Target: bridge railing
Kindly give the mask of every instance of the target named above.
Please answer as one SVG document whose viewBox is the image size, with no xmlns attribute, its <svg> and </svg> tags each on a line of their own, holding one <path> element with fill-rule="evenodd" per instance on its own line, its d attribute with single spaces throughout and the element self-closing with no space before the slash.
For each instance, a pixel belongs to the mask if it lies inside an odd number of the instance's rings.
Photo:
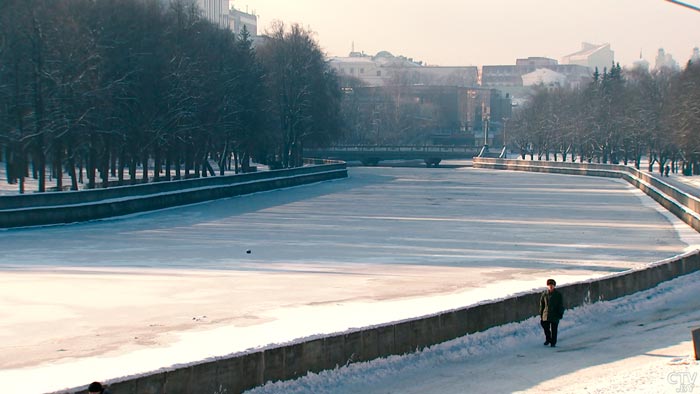
<svg viewBox="0 0 700 394">
<path fill-rule="evenodd" d="M 471 152 L 479 148 L 471 146 L 439 145 L 342 145 L 325 148 L 313 149 L 305 149 L 305 151 L 313 152 L 316 151 L 342 151 L 353 152 L 360 151 L 393 152 L 397 151 L 418 152 Z"/>
</svg>

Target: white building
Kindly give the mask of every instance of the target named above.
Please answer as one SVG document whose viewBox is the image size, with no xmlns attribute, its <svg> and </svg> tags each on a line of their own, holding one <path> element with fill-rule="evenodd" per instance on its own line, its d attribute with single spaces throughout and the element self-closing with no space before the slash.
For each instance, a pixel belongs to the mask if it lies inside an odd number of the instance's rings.
<svg viewBox="0 0 700 394">
<path fill-rule="evenodd" d="M 222 28 L 229 28 L 229 0 L 195 0 L 202 11 L 205 18 L 218 26 Z"/>
<path fill-rule="evenodd" d="M 633 62 L 633 68 L 639 69 L 648 72 L 650 67 L 649 62 L 644 59 L 643 59 L 640 54 L 640 58 Z"/>
<path fill-rule="evenodd" d="M 356 78 L 360 80 L 368 86 L 383 86 L 386 75 L 382 75 L 384 70 L 381 69 L 381 66 L 373 61 L 372 57 L 366 56 L 351 56 L 347 57 L 334 57 L 330 59 L 329 64 L 336 72 L 340 76 L 347 76 Z"/>
<path fill-rule="evenodd" d="M 539 68 L 532 72 L 521 76 L 523 85 L 524 87 L 542 85 L 547 87 L 568 86 L 568 81 L 566 75 L 557 72 L 546 68 Z"/>
<path fill-rule="evenodd" d="M 185 3 L 194 4 L 199 8 L 203 17 L 223 29 L 229 29 L 238 35 L 242 31 L 244 26 L 252 38 L 257 37 L 257 16 L 253 13 L 244 12 L 236 9 L 230 5 L 229 0 L 184 0 Z M 174 0 L 160 0 L 165 4 L 171 3 Z"/>
<path fill-rule="evenodd" d="M 531 95 L 533 86 L 542 85 L 549 86 L 576 87 L 591 80 L 592 70 L 586 66 L 574 64 L 560 64 L 554 59 L 543 57 L 530 57 L 517 59 L 515 65 L 482 65 L 481 80 L 481 86 L 500 90 L 510 94 L 514 102 L 525 99 Z"/>
<path fill-rule="evenodd" d="M 329 64 L 341 77 L 351 77 L 362 81 L 365 86 L 425 85 L 430 86 L 448 86 L 469 87 L 478 86 L 478 69 L 472 66 L 458 67 L 426 66 L 420 62 L 416 62 L 412 59 L 401 56 L 395 56 L 386 51 L 382 51 L 373 56 L 358 52 L 351 52 L 348 57 L 334 57 L 330 59 Z"/>
<path fill-rule="evenodd" d="M 604 70 L 610 70 L 614 60 L 614 52 L 610 48 L 610 44 L 592 44 L 584 42 L 583 41 L 581 50 L 577 52 L 567 55 L 562 58 L 562 64 L 580 65 L 588 67 L 591 71 L 591 73 L 597 68 L 600 74 L 602 74 Z"/>
<path fill-rule="evenodd" d="M 203 17 L 222 28 L 228 28 L 229 24 L 229 0 L 180 0 L 181 4 L 188 6 L 192 4 L 196 5 L 199 9 Z M 174 3 L 176 0 L 160 0 L 160 4 L 168 5 Z"/>
<path fill-rule="evenodd" d="M 655 61 L 655 69 L 659 70 L 664 68 L 674 70 L 679 70 L 680 68 L 677 62 L 673 58 L 671 54 L 665 53 L 665 50 L 663 48 L 659 48 Z"/>
<path fill-rule="evenodd" d="M 233 7 L 229 11 L 229 29 L 237 35 L 241 34 L 244 27 L 245 27 L 251 37 L 257 37 L 257 16 L 253 13 L 244 12 Z"/>
</svg>

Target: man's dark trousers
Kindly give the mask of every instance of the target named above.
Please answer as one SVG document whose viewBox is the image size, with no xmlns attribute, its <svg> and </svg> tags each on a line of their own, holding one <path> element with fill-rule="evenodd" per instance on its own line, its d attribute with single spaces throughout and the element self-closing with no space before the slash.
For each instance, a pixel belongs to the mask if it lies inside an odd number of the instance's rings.
<svg viewBox="0 0 700 394">
<path fill-rule="evenodd" d="M 559 322 L 557 321 L 545 321 L 541 321 L 541 326 L 543 327 L 545 336 L 547 342 L 552 345 L 556 345 L 557 339 L 558 326 Z"/>
</svg>

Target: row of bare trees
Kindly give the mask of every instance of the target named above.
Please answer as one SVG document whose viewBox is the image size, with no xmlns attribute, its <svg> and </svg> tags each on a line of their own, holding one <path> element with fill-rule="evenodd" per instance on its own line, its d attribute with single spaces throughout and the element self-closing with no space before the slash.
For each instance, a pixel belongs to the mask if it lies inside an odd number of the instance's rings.
<svg viewBox="0 0 700 394">
<path fill-rule="evenodd" d="M 643 157 L 649 158 L 649 171 L 656 163 L 660 172 L 668 165 L 675 171 L 682 170 L 684 174 L 700 173 L 700 65 L 689 63 L 685 69 L 679 72 L 668 69 L 649 71 L 639 68 L 624 71 L 618 64 L 601 75 L 596 72 L 590 84 L 574 89 L 557 88 L 553 89 L 542 88 L 535 93 L 530 101 L 516 113 L 510 127 L 509 145 L 518 150 L 521 156 L 540 159 L 571 160 L 605 163 L 633 163 L 639 169 Z"/>
<path fill-rule="evenodd" d="M 47 190 L 48 177 L 55 179 L 55 188 L 63 190 L 62 173 L 70 175 L 70 189 L 77 190 L 82 181 L 89 188 L 108 185 L 110 179 L 117 179 L 117 184 L 212 175 L 225 170 L 247 171 L 251 157 L 261 163 L 284 167 L 302 165 L 303 146 L 330 143 L 339 131 L 340 88 L 311 33 L 295 25 L 288 28 L 281 24 L 272 26 L 267 38 L 255 46 L 246 32 L 237 36 L 206 21 L 191 0 L 165 2 L 156 0 L 4 0 L 0 12 L 0 161 L 5 162 L 8 182 L 18 184 L 19 191 L 24 193 L 27 176 L 38 179 L 38 192 Z"/>
</svg>

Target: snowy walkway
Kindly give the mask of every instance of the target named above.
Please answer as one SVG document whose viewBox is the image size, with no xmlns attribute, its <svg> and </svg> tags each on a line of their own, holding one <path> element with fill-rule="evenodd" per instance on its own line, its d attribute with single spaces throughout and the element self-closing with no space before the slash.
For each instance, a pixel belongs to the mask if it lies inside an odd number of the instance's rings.
<svg viewBox="0 0 700 394">
<path fill-rule="evenodd" d="M 699 392 L 700 362 L 694 360 L 690 334 L 691 328 L 700 326 L 700 273 L 695 273 L 663 284 L 654 289 L 613 301 L 594 304 L 568 311 L 560 326 L 560 339 L 556 349 L 542 346 L 543 336 L 536 317 L 521 323 L 503 326 L 436 345 L 421 352 L 401 357 L 397 356 L 355 364 L 335 370 L 309 375 L 295 381 L 271 383 L 246 393 L 253 394 L 300 394 L 304 393 L 327 394 L 404 394 L 523 393 L 660 393 Z"/>
<path fill-rule="evenodd" d="M 348 179 L 240 197 L 121 218 L 72 225 L 0 231 L 0 343 L 0 393 L 27 392 L 25 382 L 34 381 L 37 392 L 58 389 L 227 354 L 272 343 L 424 315 L 540 287 L 544 278 L 552 276 L 561 284 L 620 271 L 676 255 L 700 244 L 699 235 L 622 180 L 559 175 L 468 169 L 353 168 Z"/>
</svg>

